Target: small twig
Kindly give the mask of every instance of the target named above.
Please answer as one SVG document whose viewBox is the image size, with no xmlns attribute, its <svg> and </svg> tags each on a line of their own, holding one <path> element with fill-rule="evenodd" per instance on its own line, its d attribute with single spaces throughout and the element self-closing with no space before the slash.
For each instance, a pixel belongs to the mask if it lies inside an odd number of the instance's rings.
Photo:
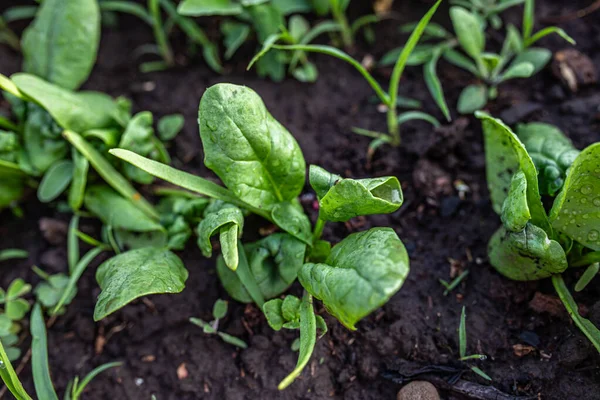
<svg viewBox="0 0 600 400">
<path fill-rule="evenodd" d="M 547 23 L 560 23 L 567 22 L 585 17 L 596 11 L 600 8 L 600 0 L 597 0 L 585 8 L 576 11 L 561 15 L 557 16 L 553 16 L 547 17 L 542 19 L 542 22 Z"/>
</svg>

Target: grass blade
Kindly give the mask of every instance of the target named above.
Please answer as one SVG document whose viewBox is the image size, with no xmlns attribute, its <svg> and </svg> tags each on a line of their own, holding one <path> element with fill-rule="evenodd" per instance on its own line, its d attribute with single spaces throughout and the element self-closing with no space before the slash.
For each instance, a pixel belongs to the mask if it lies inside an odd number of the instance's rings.
<svg viewBox="0 0 600 400">
<path fill-rule="evenodd" d="M 390 99 L 390 98 L 375 79 L 362 64 L 354 59 L 346 53 L 334 47 L 323 45 L 273 45 L 272 48 L 281 50 L 302 51 L 325 54 L 338 58 L 352 65 L 356 70 L 360 72 L 374 90 L 381 101 L 387 105 L 394 104 Z"/>
<path fill-rule="evenodd" d="M 73 396 L 72 400 L 77 400 L 84 390 L 89 383 L 97 376 L 101 373 L 109 369 L 119 367 L 124 364 L 121 362 L 110 362 L 112 363 L 107 363 L 100 366 L 91 371 L 77 386 L 74 392 L 74 396 Z"/>
<path fill-rule="evenodd" d="M 539 31 L 531 37 L 527 38 L 524 42 L 526 47 L 528 47 L 544 37 L 554 33 L 558 35 L 571 44 L 574 45 L 576 44 L 575 40 L 566 33 L 563 29 L 556 27 L 548 27 Z"/>
<path fill-rule="evenodd" d="M 78 236 L 79 216 L 74 214 L 69 225 L 68 236 L 67 240 L 68 260 L 69 273 L 72 273 L 80 257 Z"/>
<path fill-rule="evenodd" d="M 466 355 L 467 342 L 466 325 L 466 313 L 465 306 L 462 307 L 459 329 L 459 355 L 462 360 Z"/>
<path fill-rule="evenodd" d="M 28 258 L 29 255 L 27 251 L 19 249 L 6 249 L 0 251 L 0 262 L 3 261 L 14 259 L 23 259 Z"/>
<path fill-rule="evenodd" d="M 40 304 L 36 302 L 31 315 L 31 322 L 30 331 L 31 329 L 32 342 L 31 346 L 32 350 L 32 372 L 36 394 L 39 399 L 50 400 L 58 400 L 58 397 L 53 386 L 49 369 L 47 342 L 46 328 Z"/>
<path fill-rule="evenodd" d="M 568 289 L 561 275 L 552 275 L 552 281 L 556 291 L 572 319 L 582 332 L 587 337 L 597 350 L 600 353 L 600 331 L 592 322 L 587 319 L 582 317 L 579 313 L 577 304 Z"/>
<path fill-rule="evenodd" d="M 62 295 L 60 299 L 53 310 L 52 309 L 52 314 L 56 314 L 65 303 L 76 286 L 78 281 L 87 267 L 104 249 L 99 247 L 97 247 L 87 252 L 77 263 L 74 268 L 70 273 L 69 281 L 63 291 Z"/>
<path fill-rule="evenodd" d="M 582 291 L 591 281 L 598 273 L 600 269 L 600 263 L 594 263 L 587 268 L 576 284 L 575 289 L 576 293 Z"/>
<path fill-rule="evenodd" d="M 12 395 L 18 400 L 31 400 L 31 398 L 25 390 L 22 385 L 12 365 L 8 359 L 8 357 L 0 341 L 0 377 Z"/>
<path fill-rule="evenodd" d="M 415 47 L 418 43 L 427 26 L 440 4 L 442 0 L 438 0 L 423 17 L 419 22 L 411 34 L 398 58 L 393 70 L 388 91 L 390 100 L 389 105 L 395 105 L 398 94 L 398 89 L 401 77 L 409 57 Z"/>
<path fill-rule="evenodd" d="M 429 114 L 423 112 L 417 111 L 410 111 L 399 114 L 397 120 L 399 125 L 411 120 L 420 120 L 428 122 L 436 128 L 440 126 L 440 122 L 434 117 Z"/>
<path fill-rule="evenodd" d="M 181 187 L 212 198 L 219 199 L 249 210 L 271 221 L 271 216 L 263 210 L 251 206 L 242 201 L 227 189 L 208 180 L 176 169 L 167 165 L 161 163 L 141 156 L 133 152 L 122 149 L 111 149 L 109 153 L 145 171 L 154 176 Z"/>
<path fill-rule="evenodd" d="M 149 25 L 153 27 L 153 21 L 152 17 L 142 5 L 130 1 L 118 0 L 111 0 L 107 1 L 103 1 L 99 2 L 100 9 L 103 11 L 109 11 L 125 13 L 133 15 L 141 19 Z"/>
<path fill-rule="evenodd" d="M 146 200 L 140 194 L 101 154 L 80 135 L 72 131 L 65 130 L 62 135 L 87 159 L 102 178 L 120 194 L 131 201 L 136 205 L 145 213 L 157 221 L 159 217 L 153 206 Z"/>
</svg>

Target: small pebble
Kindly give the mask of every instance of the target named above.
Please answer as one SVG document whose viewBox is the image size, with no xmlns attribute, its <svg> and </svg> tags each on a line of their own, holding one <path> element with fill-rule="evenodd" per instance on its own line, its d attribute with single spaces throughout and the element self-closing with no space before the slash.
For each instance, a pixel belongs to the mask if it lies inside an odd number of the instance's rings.
<svg viewBox="0 0 600 400">
<path fill-rule="evenodd" d="M 397 396 L 397 400 L 440 400 L 440 397 L 436 388 L 434 385 L 426 381 L 413 381 L 406 385 L 399 391 Z"/>
</svg>

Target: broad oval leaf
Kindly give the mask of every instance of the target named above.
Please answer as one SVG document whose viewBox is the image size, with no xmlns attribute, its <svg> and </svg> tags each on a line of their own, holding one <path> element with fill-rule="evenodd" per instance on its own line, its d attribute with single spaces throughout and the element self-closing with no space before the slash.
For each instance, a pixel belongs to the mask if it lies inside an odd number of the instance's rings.
<svg viewBox="0 0 600 400">
<path fill-rule="evenodd" d="M 183 115 L 179 114 L 173 114 L 171 115 L 166 115 L 160 119 L 157 126 L 158 130 L 158 135 L 162 141 L 166 141 L 173 140 L 179 133 L 183 128 L 185 123 L 185 119 Z"/>
<path fill-rule="evenodd" d="M 461 46 L 469 56 L 475 59 L 479 58 L 485 47 L 485 40 L 484 31 L 479 19 L 472 13 L 461 7 L 455 6 L 450 8 L 450 17 L 459 42 Z"/>
<path fill-rule="evenodd" d="M 397 177 L 386 177 L 363 179 L 343 179 L 338 175 L 332 174 L 320 167 L 311 164 L 310 171 L 310 181 L 311 185 L 318 195 L 320 207 L 319 216 L 324 220 L 338 222 L 344 222 L 354 217 L 362 215 L 381 214 L 396 212 L 403 202 L 403 193 Z"/>
<path fill-rule="evenodd" d="M 328 311 L 349 329 L 354 330 L 357 322 L 387 302 L 401 287 L 409 272 L 409 261 L 406 249 L 392 228 L 373 228 L 367 231 L 352 234 L 334 247 L 325 263 L 313 264 L 304 264 L 298 275 L 301 284 L 312 295 L 323 302 Z"/>
<path fill-rule="evenodd" d="M 558 231 L 566 234 L 574 240 L 594 250 L 600 250 L 600 143 L 595 143 L 583 150 L 575 160 L 568 171 L 564 186 L 554 202 L 550 215 L 552 226 Z"/>
<path fill-rule="evenodd" d="M 272 213 L 273 222 L 285 231 L 300 240 L 309 245 L 312 245 L 311 224 L 300 203 L 296 201 L 292 201 L 290 202 L 284 202 L 276 204 L 273 208 Z"/>
<path fill-rule="evenodd" d="M 66 189 L 73 177 L 73 162 L 69 160 L 61 160 L 50 167 L 43 177 L 37 192 L 38 198 L 42 203 L 47 203 L 52 201 L 58 197 Z"/>
<path fill-rule="evenodd" d="M 527 201 L 531 214 L 531 222 L 551 235 L 552 230 L 545 210 L 541 201 L 536 168 L 524 145 L 514 133 L 502 121 L 482 112 L 476 112 L 475 116 L 482 120 L 486 161 L 486 175 L 493 208 L 499 215 L 502 211 L 502 206 L 508 194 L 513 175 L 521 169 L 527 180 Z"/>
<path fill-rule="evenodd" d="M 566 255 L 561 245 L 557 241 L 549 239 L 544 230 L 528 222 L 524 230 L 517 232 L 509 232 L 503 227 L 499 228 L 491 238 L 488 247 L 488 255 L 492 266 L 502 274 L 510 279 L 522 281 L 538 280 L 549 277 L 554 274 L 560 273 L 567 269 L 568 265 Z"/>
<path fill-rule="evenodd" d="M 515 64 L 519 64 L 524 62 L 528 62 L 532 64 L 534 68 L 532 75 L 536 74 L 546 66 L 552 57 L 552 53 L 549 49 L 533 47 L 525 50 L 518 54 L 515 58 L 512 63 Z"/>
<path fill-rule="evenodd" d="M 238 207 L 218 201 L 216 201 L 205 210 L 204 218 L 199 224 L 197 229 L 198 239 L 198 245 L 205 257 L 212 257 L 212 250 L 211 237 L 219 232 L 222 253 L 226 265 L 232 270 L 236 271 L 239 261 L 237 243 L 242 234 L 244 223 L 244 217 L 242 212 Z"/>
<path fill-rule="evenodd" d="M 118 255 L 102 263 L 96 272 L 96 278 L 102 291 L 99 296 L 94 311 L 94 320 L 98 321 L 102 319 L 140 297 L 153 294 L 178 293 L 184 289 L 188 274 L 180 258 L 169 250 L 151 247 L 132 250 Z"/>
<path fill-rule="evenodd" d="M 513 62 L 505 72 L 500 76 L 500 81 L 505 81 L 510 79 L 521 78 L 527 78 L 533 75 L 535 71 L 535 68 L 533 64 L 527 61 L 517 63 Z"/>
<path fill-rule="evenodd" d="M 299 195 L 304 185 L 305 173 L 305 163 L 300 147 L 290 133 L 270 115 L 258 94 L 249 88 L 230 84 L 218 84 L 208 89 L 202 97 L 199 110 L 199 122 L 205 157 L 205 165 L 216 173 L 230 190 L 240 199 L 253 206 L 269 211 L 279 202 L 292 200 Z"/>
<path fill-rule="evenodd" d="M 457 109 L 461 114 L 471 114 L 483 108 L 487 104 L 488 98 L 488 89 L 485 85 L 481 84 L 473 84 L 464 88 L 461 93 L 458 100 Z"/>
<path fill-rule="evenodd" d="M 270 299 L 283 293 L 296 280 L 298 272 L 302 266 L 306 250 L 306 244 L 286 233 L 276 233 L 254 243 L 248 244 L 244 246 L 248 258 L 250 270 L 264 298 Z M 221 256 L 217 261 L 217 272 L 222 284 L 231 297 L 240 302 L 249 303 L 253 301 L 237 274 L 226 267 Z"/>
<path fill-rule="evenodd" d="M 52 84 L 31 74 L 18 73 L 11 76 L 12 80 L 18 88 L 30 98 L 47 110 L 61 127 L 81 133 L 91 129 L 99 129 L 117 126 L 116 117 L 120 111 L 113 99 L 108 95 L 97 92 L 80 92 L 76 93 Z"/>
<path fill-rule="evenodd" d="M 22 44 L 24 59 L 24 71 L 38 76 L 63 88 L 72 90 L 76 89 L 88 78 L 96 59 L 100 38 L 100 12 L 97 0 L 78 0 L 74 1 L 56 0 L 45 0 L 39 8 L 33 23 L 27 28 L 23 35 Z"/>
<path fill-rule="evenodd" d="M 167 238 L 167 234 L 163 226 L 151 218 L 138 207 L 108 187 L 100 185 L 89 187 L 84 198 L 84 203 L 87 209 L 100 219 L 104 224 L 119 232 L 121 238 L 124 243 L 132 247 L 146 246 L 150 242 L 159 246 L 166 245 Z M 140 234 L 148 235 L 147 237 L 136 238 Z"/>
<path fill-rule="evenodd" d="M 571 141 L 556 127 L 552 125 L 543 123 L 530 123 L 517 125 L 517 134 L 525 146 L 535 165 L 538 172 L 538 179 L 541 194 L 554 196 L 562 187 L 566 176 L 566 172 L 580 153 L 573 145 Z"/>
</svg>

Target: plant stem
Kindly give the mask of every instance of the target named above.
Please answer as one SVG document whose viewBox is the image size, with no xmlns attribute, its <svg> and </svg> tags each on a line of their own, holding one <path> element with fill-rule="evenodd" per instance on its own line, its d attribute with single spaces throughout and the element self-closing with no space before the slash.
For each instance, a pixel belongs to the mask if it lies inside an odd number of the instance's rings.
<svg viewBox="0 0 600 400">
<path fill-rule="evenodd" d="M 313 232 L 313 241 L 319 240 L 321 238 L 325 224 L 326 222 L 322 219 L 319 217 L 316 222 Z"/>
<path fill-rule="evenodd" d="M 552 276 L 552 281 L 556 291 L 568 312 L 574 322 L 600 353 L 600 330 L 596 327 L 587 319 L 581 316 L 578 311 L 578 306 L 568 289 L 561 275 L 557 274 Z"/>
<path fill-rule="evenodd" d="M 238 248 L 239 262 L 238 267 L 235 272 L 250 296 L 262 311 L 265 301 L 262 292 L 249 266 L 245 251 L 242 242 L 238 239 Z"/>
<path fill-rule="evenodd" d="M 399 146 L 401 144 L 401 140 L 399 128 L 397 112 L 395 103 L 388 106 L 387 117 L 387 122 L 389 134 L 391 138 L 390 144 L 395 147 Z"/>
<path fill-rule="evenodd" d="M 331 2 L 332 14 L 336 22 L 340 25 L 341 29 L 342 42 L 345 48 L 349 48 L 353 46 L 354 43 L 352 31 L 347 18 L 344 12 L 339 4 L 339 0 L 335 0 Z"/>
<path fill-rule="evenodd" d="M 600 262 L 600 251 L 595 251 L 586 254 L 575 260 L 569 263 L 569 266 L 574 267 L 581 267 L 590 265 L 597 262 Z"/>
<path fill-rule="evenodd" d="M 152 25 L 155 39 L 160 50 L 162 56 L 165 62 L 169 65 L 174 65 L 174 58 L 163 28 L 162 20 L 160 12 L 159 1 L 157 0 L 148 0 L 148 8 L 152 17 L 153 21 Z"/>
</svg>

